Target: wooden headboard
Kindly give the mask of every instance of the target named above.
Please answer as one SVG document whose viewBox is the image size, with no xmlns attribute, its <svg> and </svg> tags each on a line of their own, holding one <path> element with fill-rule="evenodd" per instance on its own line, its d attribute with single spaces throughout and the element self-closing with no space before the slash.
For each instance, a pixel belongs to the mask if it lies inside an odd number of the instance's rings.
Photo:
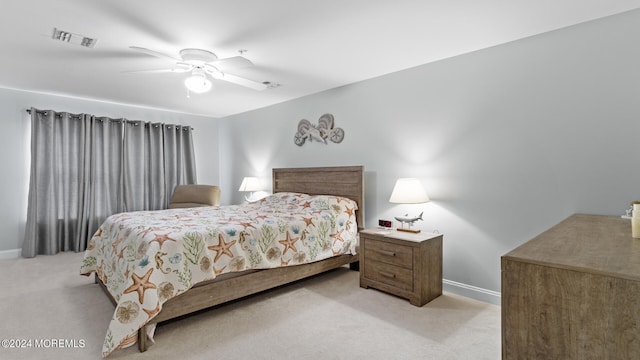
<svg viewBox="0 0 640 360">
<path fill-rule="evenodd" d="M 358 205 L 358 210 L 356 213 L 356 220 L 360 229 L 364 228 L 364 166 L 340 166 L 338 167 L 319 167 L 297 168 L 273 168 L 273 192 L 296 192 L 314 195 L 335 195 L 349 198 L 355 201 Z"/>
</svg>

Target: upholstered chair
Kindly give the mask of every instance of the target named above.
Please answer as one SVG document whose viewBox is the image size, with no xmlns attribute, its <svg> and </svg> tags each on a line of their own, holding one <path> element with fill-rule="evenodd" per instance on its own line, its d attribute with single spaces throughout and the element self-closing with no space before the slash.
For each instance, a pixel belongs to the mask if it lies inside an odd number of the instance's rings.
<svg viewBox="0 0 640 360">
<path fill-rule="evenodd" d="M 187 185 L 178 185 L 175 189 L 170 203 L 169 208 L 182 208 L 208 206 L 216 206 L 220 204 L 220 187 L 213 185 L 206 185 L 191 184 Z"/>
</svg>

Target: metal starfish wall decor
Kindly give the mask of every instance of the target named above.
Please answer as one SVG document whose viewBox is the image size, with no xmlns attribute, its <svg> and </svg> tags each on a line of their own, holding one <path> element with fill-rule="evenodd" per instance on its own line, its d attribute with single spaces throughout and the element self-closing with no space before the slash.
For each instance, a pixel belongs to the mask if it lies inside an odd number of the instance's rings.
<svg viewBox="0 0 640 360">
<path fill-rule="evenodd" d="M 340 143 L 344 137 L 344 130 L 341 128 L 334 128 L 334 115 L 327 113 L 320 117 L 317 125 L 312 124 L 309 120 L 301 119 L 298 125 L 298 130 L 295 134 L 294 139 L 294 143 L 299 146 L 303 145 L 307 139 L 311 142 L 315 140 L 322 143 L 327 144 L 327 140 L 331 141 L 335 143 Z"/>
</svg>

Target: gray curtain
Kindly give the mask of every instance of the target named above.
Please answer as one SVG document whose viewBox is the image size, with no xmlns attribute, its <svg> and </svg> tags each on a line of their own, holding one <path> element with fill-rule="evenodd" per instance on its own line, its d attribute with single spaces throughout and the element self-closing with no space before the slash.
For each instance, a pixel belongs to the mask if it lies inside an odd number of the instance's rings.
<svg viewBox="0 0 640 360">
<path fill-rule="evenodd" d="M 43 111 L 31 108 L 31 169 L 26 230 L 22 250 L 23 257 L 33 257 L 39 254 L 53 254 L 63 251 L 82 251 L 86 249 L 87 242 L 106 218 L 112 214 L 127 211 L 166 209 L 175 185 L 196 183 L 196 173 L 192 139 L 192 130 L 189 126 L 157 124 L 121 119 L 113 119 L 84 114 L 57 113 L 51 110 Z"/>
<path fill-rule="evenodd" d="M 124 144 L 125 154 L 139 154 L 139 156 L 128 156 L 124 158 L 123 169 L 125 200 L 125 211 L 131 211 L 141 209 L 159 209 L 167 207 L 176 184 L 196 184 L 195 159 L 192 142 L 192 128 L 187 126 L 137 122 L 128 122 Z"/>
</svg>

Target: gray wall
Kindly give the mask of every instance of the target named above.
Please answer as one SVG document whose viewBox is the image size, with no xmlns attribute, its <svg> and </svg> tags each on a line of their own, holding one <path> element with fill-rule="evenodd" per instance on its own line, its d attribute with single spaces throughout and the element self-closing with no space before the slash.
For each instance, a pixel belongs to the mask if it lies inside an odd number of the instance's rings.
<svg viewBox="0 0 640 360">
<path fill-rule="evenodd" d="M 0 89 L 0 122 L 2 126 L 0 133 L 0 150 L 3 154 L 0 176 L 0 198 L 4 202 L 0 206 L 0 258 L 17 256 L 23 240 L 27 208 L 30 155 L 30 121 L 26 109 L 32 107 L 77 113 L 89 113 L 117 118 L 124 117 L 130 119 L 190 125 L 195 128 L 194 137 L 198 182 L 203 183 L 219 184 L 218 120 L 209 118 L 175 113 L 139 107 L 120 105 L 110 103 L 6 89 Z"/>
<path fill-rule="evenodd" d="M 633 199 L 640 199 L 640 168 L 634 144 L 640 136 L 640 11 L 633 11 L 407 70 L 251 112 L 223 119 L 221 125 L 221 184 L 236 190 L 243 176 L 260 176 L 268 178 L 272 167 L 351 165 L 364 165 L 366 172 L 366 226 L 375 226 L 379 218 L 391 219 L 398 214 L 424 212 L 424 221 L 417 226 L 428 231 L 436 229 L 444 234 L 444 276 L 451 291 L 496 301 L 500 286 L 500 256 L 573 213 L 621 215 Z M 293 137 L 299 120 L 305 118 L 315 123 L 322 113 L 332 113 L 347 135 L 341 144 L 308 143 L 300 147 L 293 144 Z M 433 201 L 422 205 L 403 206 L 387 203 L 397 177 L 419 177 Z M 236 203 L 242 200 L 241 193 L 223 191 L 223 202 Z"/>
</svg>

